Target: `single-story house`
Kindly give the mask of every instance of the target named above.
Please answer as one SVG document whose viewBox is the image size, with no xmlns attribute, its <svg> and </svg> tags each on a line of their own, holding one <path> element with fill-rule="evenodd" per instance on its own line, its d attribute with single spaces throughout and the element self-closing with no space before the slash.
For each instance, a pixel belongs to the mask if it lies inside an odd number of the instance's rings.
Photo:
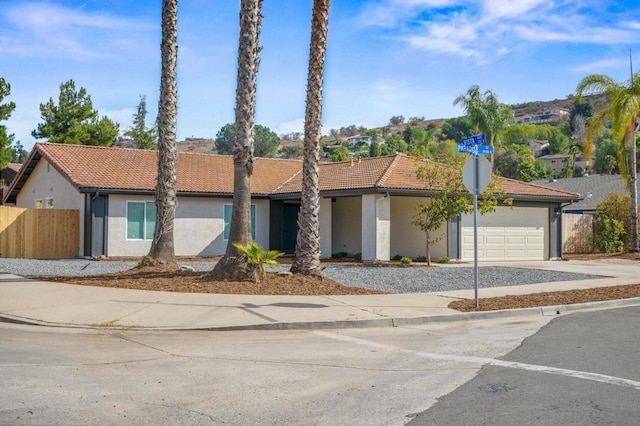
<svg viewBox="0 0 640 426">
<path fill-rule="evenodd" d="M 563 178 L 548 180 L 537 180 L 532 183 L 570 192 L 581 194 L 581 200 L 564 207 L 563 212 L 578 214 L 584 213 L 591 214 L 595 213 L 596 205 L 605 200 L 611 193 L 615 193 L 628 196 L 629 192 L 626 188 L 625 182 L 622 176 L 617 174 L 611 175 L 604 174 L 602 175 L 586 175 L 581 177 Z"/>
<path fill-rule="evenodd" d="M 148 253 L 155 224 L 154 195 L 157 171 L 157 153 L 153 151 L 43 143 L 37 143 L 12 183 L 4 201 L 22 207 L 79 209 L 81 218 L 79 256 L 142 256 Z M 417 205 L 424 202 L 431 192 L 416 176 L 418 162 L 405 155 L 397 155 L 363 159 L 359 161 L 321 164 L 319 179 L 321 256 L 326 259 L 336 252 L 360 253 L 364 261 L 388 260 L 395 255 L 416 257 L 425 255 L 425 234 L 410 222 Z M 513 199 L 513 207 L 499 206 L 496 212 L 478 218 L 478 251 L 480 260 L 545 260 L 561 256 L 561 211 L 564 206 L 581 199 L 579 194 L 513 180 L 499 178 L 505 195 Z M 177 256 L 213 256 L 223 254 L 226 249 L 233 194 L 233 162 L 231 156 L 179 153 L 177 166 L 178 200 L 175 223 L 175 250 Z M 252 238 L 266 248 L 290 252 L 295 249 L 297 221 L 301 195 L 302 161 L 256 157 L 251 185 L 252 197 Z M 464 215 L 441 227 L 446 236 L 431 249 L 432 258 L 473 259 L 473 215 Z"/>
</svg>

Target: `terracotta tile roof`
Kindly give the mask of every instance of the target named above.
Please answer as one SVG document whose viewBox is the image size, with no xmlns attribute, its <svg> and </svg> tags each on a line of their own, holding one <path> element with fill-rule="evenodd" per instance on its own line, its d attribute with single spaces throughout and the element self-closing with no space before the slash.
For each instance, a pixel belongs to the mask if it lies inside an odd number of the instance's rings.
<svg viewBox="0 0 640 426">
<path fill-rule="evenodd" d="M 143 150 L 42 143 L 38 143 L 30 155 L 27 162 L 33 162 L 37 152 L 44 157 L 78 189 L 137 190 L 153 191 L 155 187 L 157 152 Z M 442 167 L 439 163 L 419 161 L 402 154 L 392 156 L 368 158 L 353 162 L 327 163 L 320 164 L 319 187 L 321 191 L 348 191 L 369 189 L 407 191 L 426 190 L 424 182 L 417 179 L 416 175 L 419 165 Z M 230 156 L 183 153 L 178 153 L 178 193 L 233 194 L 233 162 Z M 297 194 L 301 192 L 302 182 L 302 162 L 298 160 L 288 160 L 264 158 L 255 158 L 254 163 L 254 173 L 251 183 L 254 195 Z M 503 188 L 507 195 L 516 198 L 567 200 L 581 198 L 579 194 L 513 180 L 500 178 Z M 11 189 L 14 198 L 21 185 Z M 34 163 L 24 169 L 34 168 Z"/>
<path fill-rule="evenodd" d="M 397 154 L 393 156 L 363 159 L 359 162 L 326 163 L 320 165 L 319 184 L 321 191 L 334 190 L 354 190 L 368 188 L 376 188 L 382 190 L 414 190 L 439 189 L 437 188 L 425 188 L 425 183 L 415 177 L 420 166 L 448 167 L 438 163 L 427 161 L 417 161 L 413 158 L 402 154 Z M 580 199 L 580 194 L 564 191 L 505 178 L 498 178 L 507 196 L 528 198 L 530 197 L 566 199 Z M 297 175 L 275 192 L 279 194 L 296 193 L 301 192 L 301 175 Z"/>
<path fill-rule="evenodd" d="M 36 149 L 73 184 L 78 188 L 99 188 L 117 190 L 154 190 L 157 173 L 157 152 L 153 151 L 121 148 L 112 148 L 44 143 L 36 145 Z M 189 153 L 179 153 L 177 166 L 178 184 L 178 191 L 185 193 L 233 193 L 233 162 L 231 156 L 212 155 Z M 252 194 L 269 194 L 295 173 L 301 169 L 301 162 L 296 160 L 287 160 L 256 158 L 254 162 L 254 179 L 252 179 Z"/>
</svg>

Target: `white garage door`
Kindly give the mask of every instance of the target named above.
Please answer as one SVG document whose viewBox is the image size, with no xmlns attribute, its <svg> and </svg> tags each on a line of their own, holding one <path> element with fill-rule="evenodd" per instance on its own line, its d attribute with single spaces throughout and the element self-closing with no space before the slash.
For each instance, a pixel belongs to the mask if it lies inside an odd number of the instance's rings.
<svg viewBox="0 0 640 426">
<path fill-rule="evenodd" d="M 478 215 L 478 259 L 486 261 L 517 260 L 546 260 L 548 256 L 548 209 L 540 208 L 517 208 L 499 207 L 496 212 L 485 215 Z M 462 216 L 462 260 L 474 260 L 474 239 L 473 214 Z"/>
</svg>

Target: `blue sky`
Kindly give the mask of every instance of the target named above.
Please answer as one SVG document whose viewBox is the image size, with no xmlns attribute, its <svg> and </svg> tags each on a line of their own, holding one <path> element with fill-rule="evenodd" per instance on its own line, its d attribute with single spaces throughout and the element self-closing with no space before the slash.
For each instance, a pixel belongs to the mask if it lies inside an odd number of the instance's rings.
<svg viewBox="0 0 640 426">
<path fill-rule="evenodd" d="M 584 75 L 601 72 L 622 81 L 629 77 L 629 50 L 633 49 L 640 70 L 640 7 L 636 0 L 613 1 L 607 0 L 332 0 L 324 90 L 323 131 L 352 124 L 374 127 L 384 126 L 393 115 L 445 118 L 462 115 L 462 110 L 452 105 L 453 99 L 474 84 L 497 93 L 502 102 L 509 103 L 566 98 Z M 0 0 L 0 73 L 12 86 L 12 93 L 5 101 L 14 101 L 18 106 L 6 125 L 29 150 L 35 141 L 30 134 L 40 121 L 39 104 L 58 96 L 60 83 L 71 79 L 89 91 L 96 109 L 121 124 L 121 132 L 128 128 L 141 94 L 147 97 L 150 125 L 155 120 L 159 90 L 161 1 L 135 0 L 60 0 L 40 1 Z M 233 122 L 237 48 L 239 0 L 179 0 L 179 34 L 178 85 L 179 96 L 178 137 L 213 137 L 225 123 Z M 280 134 L 302 130 L 312 0 L 264 0 L 263 13 L 262 51 L 258 82 L 256 123 L 265 125 Z"/>
</svg>

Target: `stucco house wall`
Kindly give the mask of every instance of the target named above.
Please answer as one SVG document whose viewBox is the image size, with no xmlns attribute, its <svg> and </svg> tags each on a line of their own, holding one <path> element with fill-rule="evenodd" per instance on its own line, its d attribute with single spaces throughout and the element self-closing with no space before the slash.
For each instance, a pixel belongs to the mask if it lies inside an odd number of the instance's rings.
<svg viewBox="0 0 640 426">
<path fill-rule="evenodd" d="M 414 258 L 426 255 L 426 235 L 420 228 L 412 224 L 411 220 L 415 213 L 416 206 L 425 202 L 426 198 L 422 197 L 395 196 L 391 198 L 391 257 L 398 255 Z M 432 260 L 447 256 L 447 244 L 446 237 L 429 247 Z M 439 230 L 435 232 L 434 236 L 442 233 L 446 233 L 446 223 Z"/>
<path fill-rule="evenodd" d="M 232 200 L 228 198 L 211 198 L 179 197 L 176 212 L 174 235 L 175 252 L 176 256 L 215 256 L 224 254 L 228 241 L 223 239 L 224 221 L 224 205 L 232 205 Z M 154 202 L 154 196 L 118 195 L 111 194 L 109 198 L 109 214 L 108 237 L 109 245 L 108 256 L 145 256 L 149 251 L 152 242 L 148 240 L 127 240 L 126 233 L 127 222 L 126 217 L 127 201 L 143 201 Z M 268 247 L 269 235 L 269 200 L 254 199 L 256 223 L 255 225 L 256 241 L 264 247 Z"/>
<path fill-rule="evenodd" d="M 331 234 L 332 246 L 332 254 L 339 252 L 346 252 L 350 254 L 361 253 L 362 230 L 361 197 L 356 195 L 355 197 L 338 197 L 332 204 L 332 230 Z"/>
<path fill-rule="evenodd" d="M 78 255 L 82 255 L 84 236 L 84 195 L 79 193 L 74 186 L 44 159 L 42 159 L 33 170 L 29 178 L 16 198 L 16 206 L 24 208 L 36 208 L 36 200 L 42 200 L 42 208 L 46 208 L 48 198 L 53 199 L 53 208 L 62 209 L 76 209 L 80 211 L 79 247 L 80 247 Z"/>
</svg>

